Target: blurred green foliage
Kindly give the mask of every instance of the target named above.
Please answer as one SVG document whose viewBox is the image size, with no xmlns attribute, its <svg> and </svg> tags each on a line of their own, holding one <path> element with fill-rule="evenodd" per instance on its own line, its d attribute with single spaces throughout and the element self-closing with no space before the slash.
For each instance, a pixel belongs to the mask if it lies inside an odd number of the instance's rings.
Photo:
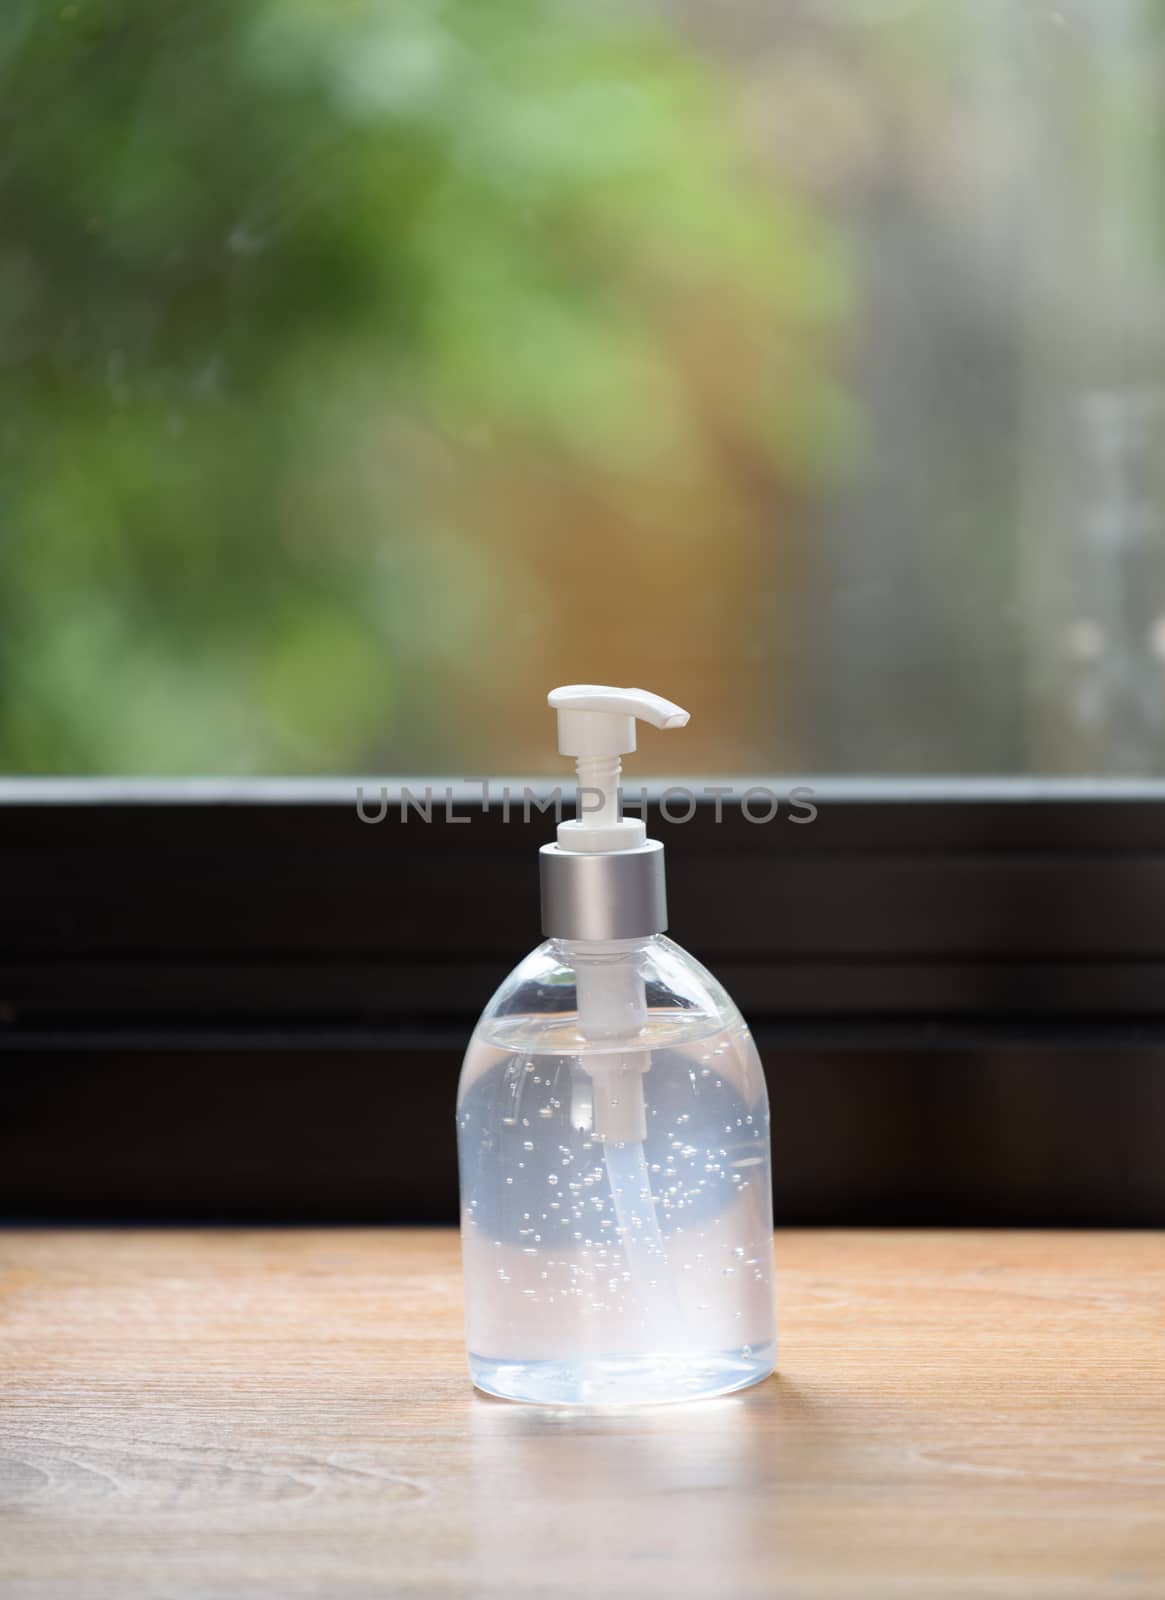
<svg viewBox="0 0 1165 1600">
<path fill-rule="evenodd" d="M 0 571 L 0 769 L 12 772 L 246 772 L 439 766 L 456 747 L 456 708 L 424 686 L 432 654 L 470 663 L 505 610 L 506 562 L 434 486 L 463 459 L 521 448 L 573 463 L 616 495 L 683 480 L 705 447 L 687 379 L 646 310 L 663 287 L 711 287 L 752 307 L 762 326 L 813 328 L 836 318 L 846 287 L 828 240 L 796 199 L 749 169 L 717 74 L 659 26 L 599 5 L 506 0 L 6 0 L 0 15 L 0 458 L 5 486 Z M 845 440 L 835 395 L 806 358 L 785 375 L 797 409 L 741 402 L 735 424 L 790 474 L 814 472 Z"/>
</svg>

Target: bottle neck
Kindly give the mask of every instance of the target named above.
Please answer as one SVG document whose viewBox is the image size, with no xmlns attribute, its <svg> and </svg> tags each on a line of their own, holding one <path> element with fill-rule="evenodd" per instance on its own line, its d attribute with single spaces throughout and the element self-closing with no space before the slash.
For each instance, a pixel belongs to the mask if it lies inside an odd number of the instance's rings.
<svg viewBox="0 0 1165 1600">
<path fill-rule="evenodd" d="M 663 937 L 659 933 L 654 933 L 633 938 L 606 940 L 582 940 L 559 938 L 551 938 L 548 942 L 552 946 L 555 956 L 566 966 L 575 967 L 580 963 L 592 964 L 606 962 L 613 963 L 643 952 Z"/>
</svg>

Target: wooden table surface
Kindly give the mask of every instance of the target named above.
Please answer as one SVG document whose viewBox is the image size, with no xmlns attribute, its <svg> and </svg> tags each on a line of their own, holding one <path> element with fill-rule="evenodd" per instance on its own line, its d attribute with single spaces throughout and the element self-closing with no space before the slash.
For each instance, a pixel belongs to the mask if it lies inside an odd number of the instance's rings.
<svg viewBox="0 0 1165 1600">
<path fill-rule="evenodd" d="M 781 1376 L 741 1396 L 614 1414 L 542 1410 L 490 1400 L 471 1391 L 463 1367 L 457 1238 L 446 1231 L 31 1231 L 0 1233 L 0 1594 L 7 1600 L 89 1597 L 504 1596 L 1004 1596 L 1165 1596 L 1165 1237 L 1160 1234 L 800 1232 L 777 1235 Z"/>
</svg>

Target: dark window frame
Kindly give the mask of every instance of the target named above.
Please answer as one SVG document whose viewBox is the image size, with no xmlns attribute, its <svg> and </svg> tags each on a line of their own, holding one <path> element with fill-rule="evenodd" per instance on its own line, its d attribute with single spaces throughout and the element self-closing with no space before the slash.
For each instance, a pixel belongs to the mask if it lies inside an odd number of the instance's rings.
<svg viewBox="0 0 1165 1600">
<path fill-rule="evenodd" d="M 536 848 L 553 834 L 549 815 L 502 818 L 499 786 L 484 809 L 479 789 L 438 778 L 390 784 L 390 814 L 374 826 L 356 816 L 356 780 L 155 782 L 13 779 L 0 784 L 0 867 L 8 912 L 0 957 L 0 1032 L 8 1110 L 0 1146 L 0 1213 L 22 1216 L 294 1217 L 447 1220 L 451 1213 L 451 1107 L 458 1059 L 474 1019 L 503 973 L 538 941 Z M 682 826 L 659 816 L 660 785 L 650 785 L 649 832 L 667 842 L 673 936 L 717 972 L 753 1024 L 777 1103 L 800 1083 L 797 1177 L 782 1195 L 778 1123 L 778 1214 L 801 1221 L 1161 1221 L 1165 1180 L 1157 1171 L 1165 1098 L 1165 783 L 1061 780 L 869 781 L 810 780 L 819 815 L 808 825 L 786 804 L 771 823 L 748 823 L 737 799 L 704 802 Z M 429 785 L 452 794 L 453 818 L 399 820 L 399 789 Z M 952 1119 L 981 1128 L 959 1167 Z M 383 1170 L 367 1119 L 385 1120 Z M 783 796 L 797 779 L 756 779 Z M 553 781 L 528 781 L 545 798 Z"/>
</svg>

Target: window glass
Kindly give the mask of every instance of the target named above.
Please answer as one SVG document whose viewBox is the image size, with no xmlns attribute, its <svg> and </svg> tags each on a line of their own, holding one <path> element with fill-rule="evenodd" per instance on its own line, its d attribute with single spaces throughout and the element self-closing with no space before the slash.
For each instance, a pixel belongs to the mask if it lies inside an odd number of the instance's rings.
<svg viewBox="0 0 1165 1600">
<path fill-rule="evenodd" d="M 651 738 L 638 770 L 833 773 L 1144 773 L 1165 770 L 1165 271 L 1165 4 L 1152 0 L 472 0 L 7 0 L 0 13 L 0 464 L 0 769 L 10 773 L 201 774 L 558 770 L 545 689 L 573 679 L 641 683 L 691 707 L 683 745 Z"/>
</svg>

